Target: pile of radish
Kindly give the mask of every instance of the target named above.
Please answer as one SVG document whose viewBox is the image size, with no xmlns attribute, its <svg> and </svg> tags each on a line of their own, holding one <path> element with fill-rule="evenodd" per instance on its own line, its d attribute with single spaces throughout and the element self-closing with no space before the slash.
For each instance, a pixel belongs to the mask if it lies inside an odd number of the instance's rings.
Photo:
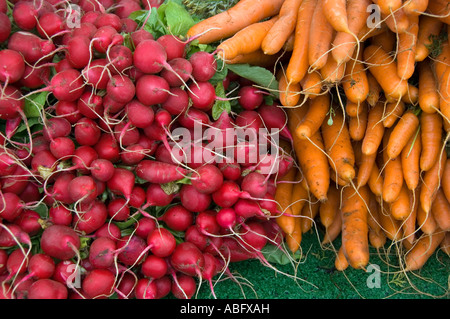
<svg viewBox="0 0 450 319">
<path fill-rule="evenodd" d="M 283 234 L 275 219 L 281 212 L 274 199 L 278 181 L 294 164 L 293 158 L 280 145 L 290 139 L 286 116 L 271 93 L 254 85 L 252 81 L 230 72 L 219 82 L 229 96 L 219 96 L 211 79 L 221 70 L 214 54 L 203 50 L 189 51 L 190 41 L 174 35 L 155 36 L 129 17 L 132 12 L 158 7 L 161 3 L 141 3 L 136 0 L 78 1 L 75 9 L 66 2 L 51 0 L 36 1 L 18 0 L 8 7 L 5 0 L 0 0 L 0 119 L 2 127 L 0 157 L 0 298 L 55 299 L 78 298 L 126 298 L 153 299 L 167 297 L 192 298 L 202 283 L 210 285 L 214 296 L 213 280 L 219 275 L 232 276 L 230 265 L 234 262 L 254 258 L 269 266 L 261 251 L 268 244 L 284 249 Z M 251 128 L 256 135 L 223 140 L 221 146 L 225 152 L 208 148 L 212 141 L 205 132 L 220 133 Z M 27 116 L 35 96 L 45 96 L 38 118 Z M 213 108 L 217 102 L 232 102 L 239 108 L 213 116 Z M 70 15 L 80 14 L 78 27 L 71 28 L 67 21 Z M 190 140 L 183 139 L 181 148 L 179 132 L 192 134 Z M 197 129 L 201 131 L 200 140 L 194 138 Z"/>
</svg>

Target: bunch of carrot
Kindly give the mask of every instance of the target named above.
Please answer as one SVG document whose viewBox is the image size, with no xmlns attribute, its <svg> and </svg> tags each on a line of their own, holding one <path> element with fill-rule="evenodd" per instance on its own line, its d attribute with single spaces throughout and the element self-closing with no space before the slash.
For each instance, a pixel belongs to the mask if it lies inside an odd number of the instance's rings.
<svg viewBox="0 0 450 319">
<path fill-rule="evenodd" d="M 339 236 L 342 241 L 336 255 L 336 269 L 363 268 L 369 264 L 369 247 L 380 249 L 390 242 L 398 247 L 403 269 L 410 271 L 420 269 L 434 252 L 441 248 L 449 255 L 450 229 L 450 161 L 448 157 L 450 129 L 450 42 L 447 35 L 450 28 L 450 1 L 443 0 L 241 0 L 233 7 L 198 23 L 189 30 L 188 36 L 199 36 L 200 43 L 218 43 L 218 56 L 227 63 L 246 63 L 273 68 L 278 80 L 280 100 L 288 115 L 288 125 L 294 136 L 293 143 L 284 147 L 295 153 L 297 164 L 278 184 L 276 198 L 284 213 L 277 220 L 287 235 L 286 240 L 292 252 L 299 249 L 302 235 L 315 225 L 321 225 L 325 231 L 322 245 L 332 245 Z"/>
</svg>

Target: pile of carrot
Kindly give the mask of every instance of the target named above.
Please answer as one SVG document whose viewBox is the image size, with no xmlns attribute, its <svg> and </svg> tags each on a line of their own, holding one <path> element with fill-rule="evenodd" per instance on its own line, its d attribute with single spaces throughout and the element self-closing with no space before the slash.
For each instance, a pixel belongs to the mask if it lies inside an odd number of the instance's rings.
<svg viewBox="0 0 450 319">
<path fill-rule="evenodd" d="M 447 34 L 450 29 L 450 1 L 443 0 L 242 0 L 230 9 L 199 22 L 188 31 L 188 36 L 197 36 L 200 43 L 217 43 L 217 55 L 227 63 L 247 63 L 270 68 L 276 75 L 281 106 L 288 113 L 288 127 L 294 134 L 292 143 L 283 146 L 295 155 L 297 165 L 278 183 L 276 198 L 284 213 L 276 220 L 286 234 L 286 242 L 293 253 L 300 248 L 302 236 L 316 225 L 325 230 L 322 245 L 336 248 L 335 267 L 341 271 L 349 267 L 363 269 L 369 264 L 370 248 L 380 249 L 390 244 L 398 248 L 402 268 L 408 271 L 419 270 L 439 248 L 449 254 L 450 230 L 450 164 L 448 143 L 450 134 L 450 41 Z M 341 237 L 340 247 L 335 247 L 337 237 Z"/>
</svg>

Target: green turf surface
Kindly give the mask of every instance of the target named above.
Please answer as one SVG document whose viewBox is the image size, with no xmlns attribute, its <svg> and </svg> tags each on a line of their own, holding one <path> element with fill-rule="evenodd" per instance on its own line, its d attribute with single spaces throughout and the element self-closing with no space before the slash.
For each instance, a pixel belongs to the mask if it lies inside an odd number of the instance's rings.
<svg viewBox="0 0 450 319">
<path fill-rule="evenodd" d="M 389 241 L 384 250 L 379 252 L 372 250 L 370 259 L 371 271 L 357 270 L 350 267 L 346 270 L 341 272 L 334 269 L 334 251 L 322 249 L 319 244 L 317 234 L 309 233 L 304 235 L 302 242 L 303 257 L 296 264 L 273 264 L 277 271 L 263 265 L 257 260 L 251 260 L 234 263 L 229 267 L 238 280 L 239 284 L 225 276 L 215 283 L 214 290 L 218 299 L 354 299 L 444 299 L 449 297 L 450 271 L 450 258 L 441 251 L 437 251 L 420 271 L 405 273 L 398 268 L 398 256 L 395 252 L 395 248 L 389 249 Z M 203 282 L 196 297 L 196 299 L 213 299 L 210 288 Z M 339 247 L 341 242 L 335 239 L 334 246 Z"/>
</svg>

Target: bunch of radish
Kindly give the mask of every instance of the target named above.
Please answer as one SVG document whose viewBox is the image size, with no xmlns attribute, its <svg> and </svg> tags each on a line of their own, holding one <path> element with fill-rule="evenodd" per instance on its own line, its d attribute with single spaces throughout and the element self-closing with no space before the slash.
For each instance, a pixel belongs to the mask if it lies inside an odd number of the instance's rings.
<svg viewBox="0 0 450 319">
<path fill-rule="evenodd" d="M 219 98 L 211 81 L 218 70 L 216 56 L 205 51 L 188 52 L 189 42 L 174 35 L 156 37 L 128 17 L 131 12 L 160 5 L 151 1 L 145 4 L 135 0 L 77 2 L 81 12 L 60 1 L 12 1 L 13 7 L 8 9 L 5 0 L 0 0 L 0 82 L 0 120 L 2 125 L 0 155 L 0 298 L 56 299 L 75 298 L 161 298 L 171 295 L 177 298 L 192 298 L 203 282 L 211 285 L 219 272 L 231 276 L 230 263 L 253 258 L 269 265 L 261 251 L 268 243 L 283 248 L 283 234 L 275 219 L 281 212 L 274 198 L 277 182 L 293 165 L 293 158 L 277 142 L 290 140 L 285 114 L 274 99 L 269 104 L 265 98 L 271 94 L 232 72 L 221 82 L 226 91 L 233 92 L 238 111 L 224 111 L 216 119 L 211 112 L 215 103 L 229 98 Z M 30 125 L 25 110 L 26 102 L 31 95 L 49 91 L 47 99 L 52 102 L 41 110 L 38 131 Z M 255 135 L 237 136 L 225 140 L 214 150 L 207 147 L 212 141 L 206 131 L 215 133 L 232 132 L 239 128 L 252 129 Z M 81 14 L 78 27 L 72 29 L 67 22 L 68 13 Z M 190 140 L 180 140 L 179 132 L 192 133 Z M 202 133 L 199 140 L 194 138 L 197 129 Z"/>
</svg>

